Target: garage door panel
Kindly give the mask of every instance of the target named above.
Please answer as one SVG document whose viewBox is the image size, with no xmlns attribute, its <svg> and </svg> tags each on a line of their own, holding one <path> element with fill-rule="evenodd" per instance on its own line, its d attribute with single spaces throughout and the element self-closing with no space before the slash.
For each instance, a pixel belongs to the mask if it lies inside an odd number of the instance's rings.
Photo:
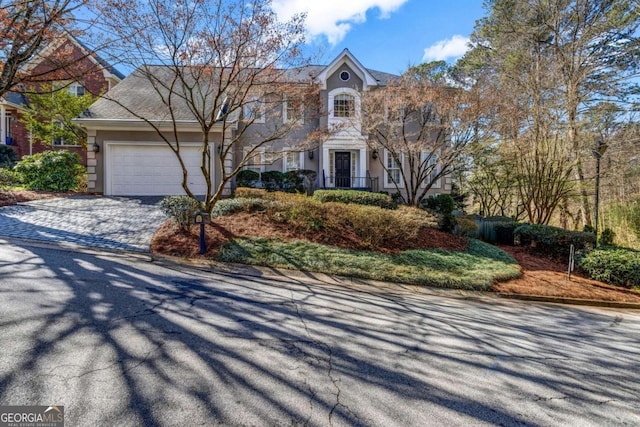
<svg viewBox="0 0 640 427">
<path fill-rule="evenodd" d="M 110 169 L 107 178 L 111 182 L 106 184 L 107 194 L 116 195 L 142 196 L 147 195 L 177 195 L 185 193 L 181 186 L 182 176 L 182 170 L 174 153 L 165 145 L 130 145 L 110 144 L 108 165 Z M 183 160 L 187 167 L 189 187 L 195 195 L 205 195 L 206 185 L 200 169 L 201 152 L 198 146 L 182 146 L 181 153 Z"/>
</svg>

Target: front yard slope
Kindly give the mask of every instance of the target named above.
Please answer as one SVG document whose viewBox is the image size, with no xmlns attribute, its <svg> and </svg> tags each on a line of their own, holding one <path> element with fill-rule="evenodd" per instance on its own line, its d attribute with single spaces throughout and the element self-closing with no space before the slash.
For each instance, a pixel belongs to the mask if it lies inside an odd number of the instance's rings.
<svg viewBox="0 0 640 427">
<path fill-rule="evenodd" d="M 232 240 L 223 245 L 216 258 L 221 261 L 325 273 L 365 279 L 369 279 L 427 286 L 473 290 L 490 290 L 493 283 L 499 280 L 506 280 L 520 276 L 520 268 L 514 259 L 499 249 L 477 240 L 471 240 L 466 251 L 451 252 L 438 249 L 412 250 L 391 254 L 369 251 L 358 251 L 303 241 L 285 241 L 260 238 L 241 238 Z"/>
</svg>

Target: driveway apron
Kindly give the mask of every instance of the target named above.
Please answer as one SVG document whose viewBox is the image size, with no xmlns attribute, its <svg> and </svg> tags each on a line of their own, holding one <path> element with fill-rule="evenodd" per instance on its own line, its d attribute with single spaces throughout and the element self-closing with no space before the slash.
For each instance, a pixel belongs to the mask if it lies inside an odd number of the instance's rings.
<svg viewBox="0 0 640 427">
<path fill-rule="evenodd" d="M 165 217 L 158 207 L 159 197 L 144 197 L 132 198 L 89 196 L 74 196 L 74 197 L 39 200 L 6 207 L 0 208 L 0 236 L 60 243 L 70 243 L 93 248 L 146 252 L 150 250 L 151 237 Z"/>
</svg>

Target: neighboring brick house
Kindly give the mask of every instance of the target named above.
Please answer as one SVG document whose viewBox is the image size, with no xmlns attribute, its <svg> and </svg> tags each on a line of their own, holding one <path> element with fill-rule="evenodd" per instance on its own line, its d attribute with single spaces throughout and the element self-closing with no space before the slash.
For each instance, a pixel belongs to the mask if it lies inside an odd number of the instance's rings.
<svg viewBox="0 0 640 427">
<path fill-rule="evenodd" d="M 270 152 L 281 152 L 273 161 L 258 161 L 250 166 L 258 171 L 302 169 L 317 171 L 316 188 L 354 188 L 393 192 L 397 189 L 380 163 L 387 155 L 368 148 L 367 138 L 356 121 L 360 108 L 362 91 L 375 90 L 398 76 L 365 68 L 346 48 L 340 55 L 327 66 L 310 66 L 286 71 L 287 82 L 312 82 L 319 86 L 320 105 L 327 114 L 304 120 L 303 127 L 270 145 Z M 147 78 L 134 72 L 109 93 L 109 97 L 118 101 L 101 98 L 89 108 L 86 115 L 76 120 L 88 131 L 88 144 L 96 147 L 96 152 L 89 152 L 89 161 L 97 166 L 89 170 L 88 190 L 107 195 L 159 195 L 182 194 L 182 170 L 173 153 L 150 126 L 130 111 L 134 111 L 169 132 L 173 129 L 156 93 Z M 177 105 L 171 112 L 177 123 L 183 160 L 188 171 L 190 189 L 196 194 L 205 194 L 206 185 L 199 171 L 201 157 L 201 129 L 188 108 Z M 229 170 L 236 165 L 256 140 L 252 138 L 274 121 L 286 122 L 289 109 L 285 98 L 279 114 L 263 115 L 252 123 L 235 150 L 234 159 L 227 159 L 225 166 Z M 324 129 L 346 123 L 350 124 L 310 150 L 295 149 L 297 141 L 304 140 L 303 136 L 317 129 Z M 230 137 L 222 135 L 221 128 L 214 126 L 211 132 L 211 159 L 215 159 L 214 147 Z M 451 192 L 451 178 L 445 177 L 429 191 L 429 195 Z M 159 81 L 165 78 L 162 73 L 171 74 L 170 69 L 157 66 L 150 70 Z M 218 185 L 221 172 L 217 162 L 212 161 L 214 172 L 214 185 Z M 236 126 L 244 126 L 243 119 L 250 113 L 245 109 L 242 115 L 238 114 Z M 126 109 L 117 104 L 128 105 Z"/>
<path fill-rule="evenodd" d="M 86 165 L 86 150 L 80 145 L 65 145 L 63 141 L 52 141 L 52 145 L 46 145 L 33 141 L 25 127 L 19 120 L 21 114 L 28 102 L 24 93 L 33 92 L 39 92 L 44 85 L 64 85 L 66 89 L 79 96 L 85 93 L 89 93 L 97 95 L 104 93 L 117 84 L 124 78 L 122 74 L 84 46 L 72 35 L 68 34 L 52 42 L 42 49 L 21 71 L 29 75 L 29 82 L 21 86 L 22 91 L 7 92 L 4 97 L 0 97 L 0 143 L 10 145 L 15 149 L 19 159 L 23 156 L 40 152 L 50 149 L 65 149 L 78 153 Z"/>
</svg>

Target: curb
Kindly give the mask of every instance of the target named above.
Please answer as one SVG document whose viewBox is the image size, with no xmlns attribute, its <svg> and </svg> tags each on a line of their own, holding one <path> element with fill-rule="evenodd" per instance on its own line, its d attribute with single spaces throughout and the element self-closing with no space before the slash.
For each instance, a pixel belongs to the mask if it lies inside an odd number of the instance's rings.
<svg viewBox="0 0 640 427">
<path fill-rule="evenodd" d="M 537 302 L 561 304 L 599 307 L 612 308 L 620 308 L 640 310 L 640 303 L 623 302 L 600 300 L 583 299 L 566 297 L 559 297 L 535 295 L 523 294 L 515 294 L 495 293 L 495 295 L 500 298 Z"/>
</svg>

